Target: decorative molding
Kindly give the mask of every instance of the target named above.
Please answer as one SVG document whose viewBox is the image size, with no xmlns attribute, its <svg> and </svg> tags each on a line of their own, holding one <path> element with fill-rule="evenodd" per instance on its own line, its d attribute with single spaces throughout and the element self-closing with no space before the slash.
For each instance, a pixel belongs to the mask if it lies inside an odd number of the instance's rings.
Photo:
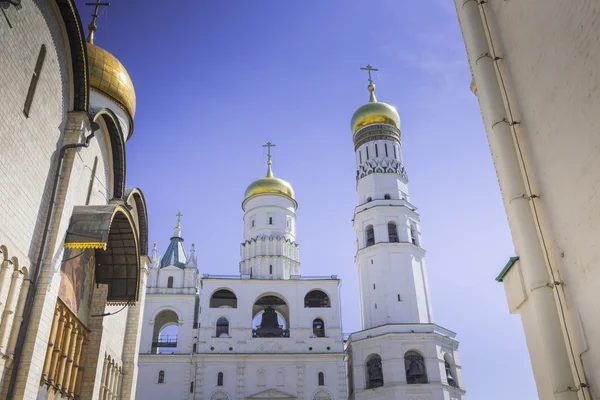
<svg viewBox="0 0 600 400">
<path fill-rule="evenodd" d="M 408 178 L 404 168 L 402 164 L 398 160 L 394 159 L 371 159 L 369 160 L 364 160 L 362 164 L 358 168 L 356 173 L 356 177 L 357 181 L 360 179 L 373 173 L 390 173 L 400 175 L 400 177 L 404 183 L 408 183 Z"/>
</svg>

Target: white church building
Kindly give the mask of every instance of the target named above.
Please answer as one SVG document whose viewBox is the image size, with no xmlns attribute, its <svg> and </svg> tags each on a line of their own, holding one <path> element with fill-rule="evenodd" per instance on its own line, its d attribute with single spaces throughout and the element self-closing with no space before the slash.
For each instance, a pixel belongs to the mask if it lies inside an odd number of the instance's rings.
<svg viewBox="0 0 600 400">
<path fill-rule="evenodd" d="M 155 245 L 148 279 L 139 360 L 137 399 L 357 399 L 462 400 L 466 399 L 455 333 L 434 324 L 419 224 L 419 216 L 409 199 L 407 180 L 402 161 L 399 116 L 394 107 L 376 100 L 373 82 L 369 79 L 370 102 L 357 109 L 351 121 L 356 156 L 358 201 L 354 217 L 357 248 L 356 261 L 359 277 L 362 330 L 346 337 L 341 329 L 340 281 L 336 275 L 319 278 L 304 278 L 300 272 L 299 247 L 296 241 L 296 202 L 291 184 L 272 175 L 270 153 L 266 177 L 257 180 L 247 188 L 242 206 L 244 213 L 244 229 L 239 276 L 226 277 L 199 272 L 193 244 L 186 253 L 179 220 L 165 254 L 159 257 Z"/>
</svg>

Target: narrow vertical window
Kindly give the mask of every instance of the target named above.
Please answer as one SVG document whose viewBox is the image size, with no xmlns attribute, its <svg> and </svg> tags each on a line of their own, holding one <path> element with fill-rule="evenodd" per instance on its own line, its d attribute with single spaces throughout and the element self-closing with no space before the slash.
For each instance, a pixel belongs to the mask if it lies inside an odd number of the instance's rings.
<svg viewBox="0 0 600 400">
<path fill-rule="evenodd" d="M 373 285 L 373 289 L 376 289 L 376 285 L 375 282 Z"/>
<path fill-rule="evenodd" d="M 319 386 L 323 386 L 325 385 L 324 380 L 324 374 L 323 372 L 319 372 L 318 377 L 318 384 Z"/>
<path fill-rule="evenodd" d="M 385 150 L 385 154 L 387 158 L 388 156 L 388 147 L 386 142 L 384 145 Z"/>
<path fill-rule="evenodd" d="M 398 159 L 396 147 L 397 146 L 393 145 L 394 153 L 394 158 L 397 159 Z"/>
<path fill-rule="evenodd" d="M 269 265 L 269 274 L 273 274 L 273 266 L 271 265 Z"/>
<path fill-rule="evenodd" d="M 375 154 L 377 158 L 378 156 L 378 146 L 376 142 L 375 147 Z"/>
<path fill-rule="evenodd" d="M 377 309 L 377 304 L 375 302 L 374 308 Z"/>
<path fill-rule="evenodd" d="M 401 299 L 401 298 L 400 294 L 397 294 L 398 303 L 399 302 L 403 301 Z"/>
<path fill-rule="evenodd" d="M 159 371 L 158 378 L 158 383 L 164 383 L 165 375 L 165 374 L 164 370 L 160 370 L 162 371 Z"/>
<path fill-rule="evenodd" d="M 194 391 L 194 382 L 190 382 L 190 393 L 193 393 Z"/>
<path fill-rule="evenodd" d="M 42 43 L 38 56 L 34 72 L 31 79 L 30 84 L 24 106 L 23 112 L 26 117 L 29 117 L 29 115 L 34 96 L 39 79 L 46 53 L 46 46 Z"/>
<path fill-rule="evenodd" d="M 255 226 L 255 222 L 253 219 L 251 222 L 251 227 L 253 228 Z"/>
<path fill-rule="evenodd" d="M 197 345 L 195 342 L 193 345 L 192 352 L 195 353 L 197 352 Z"/>
<path fill-rule="evenodd" d="M 97 155 L 94 160 L 93 166 L 91 171 L 91 175 L 86 199 L 86 205 L 89 205 L 94 184 L 98 160 L 98 159 Z"/>
<path fill-rule="evenodd" d="M 359 161 L 362 165 L 362 154 L 360 150 L 359 151 Z"/>
<path fill-rule="evenodd" d="M 220 372 L 218 373 L 217 386 L 223 386 L 224 376 L 222 372 Z"/>
<path fill-rule="evenodd" d="M 167 288 L 173 288 L 173 284 L 174 278 L 171 276 L 168 277 Z"/>
<path fill-rule="evenodd" d="M 272 225 L 273 224 L 272 217 L 269 217 L 269 225 Z"/>
<path fill-rule="evenodd" d="M 367 145 L 366 150 L 366 159 L 369 160 L 369 149 Z"/>
</svg>

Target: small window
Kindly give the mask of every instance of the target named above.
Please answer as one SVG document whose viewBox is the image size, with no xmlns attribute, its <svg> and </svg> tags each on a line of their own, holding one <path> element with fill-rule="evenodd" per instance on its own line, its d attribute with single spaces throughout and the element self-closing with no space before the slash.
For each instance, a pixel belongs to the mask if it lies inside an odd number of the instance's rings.
<svg viewBox="0 0 600 400">
<path fill-rule="evenodd" d="M 216 327 L 216 337 L 229 337 L 229 323 L 227 319 L 222 317 L 217 320 Z"/>
<path fill-rule="evenodd" d="M 255 226 L 255 222 L 253 219 L 251 222 L 251 227 L 253 228 Z"/>
<path fill-rule="evenodd" d="M 190 393 L 193 393 L 194 391 L 194 382 L 190 382 Z"/>
<path fill-rule="evenodd" d="M 323 386 L 325 385 L 324 380 L 324 374 L 323 372 L 319 372 L 318 375 L 318 384 L 319 386 Z"/>
<path fill-rule="evenodd" d="M 325 337 L 325 329 L 323 320 L 320 318 L 316 318 L 313 322 L 313 334 L 317 337 Z"/>
<path fill-rule="evenodd" d="M 372 225 L 369 225 L 366 230 L 366 244 L 367 246 L 371 246 L 375 244 L 374 230 Z"/>
<path fill-rule="evenodd" d="M 271 217 L 269 217 L 269 225 L 272 225 L 273 223 L 273 218 Z"/>
<path fill-rule="evenodd" d="M 367 145 L 366 150 L 366 159 L 369 160 L 369 149 Z"/>
<path fill-rule="evenodd" d="M 373 289 L 376 289 L 376 285 L 377 284 L 373 283 Z"/>
<path fill-rule="evenodd" d="M 412 244 L 417 245 L 418 245 L 416 229 L 415 229 L 414 225 L 411 224 L 410 228 L 411 240 Z"/>
<path fill-rule="evenodd" d="M 394 243 L 400 242 L 399 241 L 396 223 L 392 222 L 389 222 L 388 225 L 388 234 L 389 242 Z"/>
<path fill-rule="evenodd" d="M 391 199 L 391 195 L 389 194 L 385 194 L 384 197 L 384 199 L 389 200 Z"/>
<path fill-rule="evenodd" d="M 273 274 L 273 266 L 271 265 L 269 265 L 269 274 Z"/>
<path fill-rule="evenodd" d="M 378 146 L 379 145 L 375 144 L 375 149 L 376 157 L 378 157 Z"/>
<path fill-rule="evenodd" d="M 195 353 L 197 352 L 197 345 L 195 342 L 193 345 L 192 352 Z"/>
<path fill-rule="evenodd" d="M 223 386 L 224 376 L 222 372 L 220 372 L 218 373 L 217 382 L 217 386 Z"/>
<path fill-rule="evenodd" d="M 394 158 L 397 159 L 398 159 L 396 147 L 397 146 L 393 145 L 394 153 Z"/>
<path fill-rule="evenodd" d="M 367 199 L 367 202 L 371 202 L 372 200 L 371 196 L 370 198 L 369 196 Z"/>
<path fill-rule="evenodd" d="M 362 154 L 360 150 L 359 151 L 359 161 L 362 165 Z"/>
<path fill-rule="evenodd" d="M 167 287 L 169 288 L 173 288 L 173 282 L 174 278 L 171 276 L 168 277 Z"/>
<path fill-rule="evenodd" d="M 400 294 L 397 294 L 397 298 L 398 302 L 401 302 L 402 301 L 401 298 Z"/>
<path fill-rule="evenodd" d="M 377 309 L 378 307 L 377 308 L 377 303 L 375 303 L 374 308 Z"/>
<path fill-rule="evenodd" d="M 384 144 L 385 152 L 385 156 L 388 157 L 388 148 L 387 143 Z"/>
<path fill-rule="evenodd" d="M 164 383 L 165 381 L 165 374 L 164 370 L 160 370 L 158 376 L 158 383 Z"/>
</svg>

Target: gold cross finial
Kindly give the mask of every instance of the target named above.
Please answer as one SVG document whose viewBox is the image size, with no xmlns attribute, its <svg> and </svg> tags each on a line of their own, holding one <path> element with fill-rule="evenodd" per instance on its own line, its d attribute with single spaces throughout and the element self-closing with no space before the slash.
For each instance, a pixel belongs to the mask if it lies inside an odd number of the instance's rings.
<svg viewBox="0 0 600 400">
<path fill-rule="evenodd" d="M 95 6 L 94 11 L 92 14 L 92 20 L 90 24 L 88 26 L 89 31 L 89 35 L 87 39 L 88 43 L 92 43 L 93 44 L 94 33 L 97 29 L 96 20 L 98 17 L 98 11 L 100 6 L 110 6 L 110 2 L 100 2 L 100 0 L 96 0 L 96 2 L 94 3 L 85 3 L 86 6 Z"/>
<path fill-rule="evenodd" d="M 371 75 L 371 71 L 378 71 L 378 69 L 376 69 L 369 65 L 366 66 L 368 67 L 361 68 L 359 69 L 368 71 L 368 80 L 370 85 L 374 84 L 373 83 Z"/>
<path fill-rule="evenodd" d="M 271 147 L 275 147 L 276 145 L 271 143 L 270 141 L 266 143 L 268 144 L 263 145 L 263 147 L 267 147 L 268 148 L 268 152 L 267 154 L 268 160 L 267 164 L 270 165 L 271 163 Z"/>
<path fill-rule="evenodd" d="M 179 211 L 176 215 L 178 219 L 177 222 L 177 227 L 180 227 L 180 220 L 181 216 L 182 216 L 184 215 L 180 212 Z"/>
</svg>

